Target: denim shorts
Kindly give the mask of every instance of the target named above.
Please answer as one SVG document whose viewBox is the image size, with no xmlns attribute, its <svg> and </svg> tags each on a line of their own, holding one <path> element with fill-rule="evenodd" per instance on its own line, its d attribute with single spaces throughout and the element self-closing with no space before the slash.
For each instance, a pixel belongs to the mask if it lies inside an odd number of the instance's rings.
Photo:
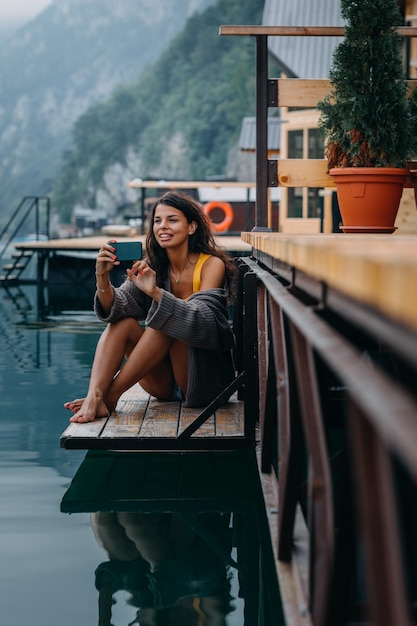
<svg viewBox="0 0 417 626">
<path fill-rule="evenodd" d="M 174 382 L 173 397 L 176 400 L 180 401 L 184 401 L 185 399 L 184 395 L 181 389 L 176 382 Z"/>
</svg>

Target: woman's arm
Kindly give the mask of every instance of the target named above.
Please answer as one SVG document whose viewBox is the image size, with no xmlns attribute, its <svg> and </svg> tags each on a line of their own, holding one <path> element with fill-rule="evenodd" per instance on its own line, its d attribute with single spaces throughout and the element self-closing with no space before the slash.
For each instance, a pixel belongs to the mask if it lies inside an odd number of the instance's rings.
<svg viewBox="0 0 417 626">
<path fill-rule="evenodd" d="M 224 289 L 215 288 L 208 290 L 200 291 L 194 294 L 186 301 L 177 298 L 170 292 L 161 289 L 161 297 L 159 303 L 153 301 L 146 320 L 147 325 L 191 346 L 216 351 L 225 351 L 231 349 L 234 344 L 234 337 L 228 319 L 227 299 Z"/>
<path fill-rule="evenodd" d="M 134 286 L 129 280 L 124 283 L 117 289 L 111 284 L 110 273 L 114 266 L 121 265 L 115 253 L 115 249 L 111 241 L 101 247 L 96 260 L 96 271 L 97 289 L 94 301 L 94 310 L 99 319 L 108 323 L 112 323 L 126 317 L 133 317 L 139 320 L 144 320 L 150 305 L 151 300 L 145 293 L 138 290 Z M 127 270 L 128 275 L 131 270 Z"/>
<path fill-rule="evenodd" d="M 96 286 L 97 290 L 96 295 L 100 303 L 101 309 L 105 314 L 109 314 L 114 300 L 114 292 L 110 277 L 110 273 L 114 266 L 120 264 L 114 252 L 114 249 L 110 242 L 103 245 L 100 250 L 96 259 L 95 269 L 96 277 Z"/>
<path fill-rule="evenodd" d="M 112 301 L 110 309 L 102 307 L 102 301 L 97 291 L 94 301 L 94 310 L 98 318 L 105 323 L 113 323 L 121 319 L 128 317 L 132 317 L 140 321 L 145 319 L 152 301 L 148 296 L 136 288 L 128 279 L 119 287 L 112 287 Z"/>
</svg>

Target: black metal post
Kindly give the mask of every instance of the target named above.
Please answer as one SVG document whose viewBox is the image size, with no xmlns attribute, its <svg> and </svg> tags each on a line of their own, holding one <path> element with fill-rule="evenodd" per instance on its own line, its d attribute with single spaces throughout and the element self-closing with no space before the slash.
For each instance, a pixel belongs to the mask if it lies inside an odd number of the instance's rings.
<svg viewBox="0 0 417 626">
<path fill-rule="evenodd" d="M 145 189 L 143 186 L 141 189 L 141 233 L 144 234 L 145 232 Z"/>
<path fill-rule="evenodd" d="M 38 196 L 35 199 L 35 226 L 36 240 L 39 240 L 40 226 L 39 209 L 39 205 L 40 201 Z"/>
<path fill-rule="evenodd" d="M 50 237 L 50 224 L 51 210 L 51 206 L 50 197 L 46 197 L 46 214 L 47 212 L 46 219 L 46 235 L 49 240 Z"/>
<path fill-rule="evenodd" d="M 255 217 L 255 225 L 252 231 L 269 231 L 268 224 L 268 132 L 267 126 L 268 106 L 268 87 L 267 82 L 268 66 L 267 35 L 257 35 L 256 38 L 256 194 Z"/>
</svg>

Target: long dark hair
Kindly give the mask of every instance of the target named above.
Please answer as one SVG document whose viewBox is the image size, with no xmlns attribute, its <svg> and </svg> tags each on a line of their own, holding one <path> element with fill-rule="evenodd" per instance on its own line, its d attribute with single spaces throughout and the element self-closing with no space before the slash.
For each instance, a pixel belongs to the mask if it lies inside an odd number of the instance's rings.
<svg viewBox="0 0 417 626">
<path fill-rule="evenodd" d="M 189 236 L 188 244 L 190 252 L 205 253 L 219 257 L 225 263 L 227 287 L 231 288 L 235 274 L 235 266 L 228 254 L 217 245 L 210 228 L 210 220 L 204 212 L 201 204 L 188 195 L 178 191 L 168 191 L 157 200 L 149 216 L 150 225 L 146 240 L 146 247 L 149 264 L 156 272 L 158 285 L 161 286 L 167 278 L 169 271 L 169 262 L 166 250 L 158 244 L 153 231 L 153 225 L 156 208 L 162 204 L 170 206 L 182 212 L 189 223 L 195 222 L 197 227 L 194 233 Z"/>
</svg>

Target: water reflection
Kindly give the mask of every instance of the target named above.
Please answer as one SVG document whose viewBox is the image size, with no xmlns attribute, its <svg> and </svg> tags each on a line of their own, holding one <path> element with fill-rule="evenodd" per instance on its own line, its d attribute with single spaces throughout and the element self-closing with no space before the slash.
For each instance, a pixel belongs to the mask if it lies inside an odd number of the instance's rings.
<svg viewBox="0 0 417 626">
<path fill-rule="evenodd" d="M 169 624 L 218 626 L 225 623 L 224 617 L 233 611 L 229 569 L 238 565 L 231 559 L 232 539 L 230 524 L 230 514 L 214 513 L 201 513 L 187 516 L 177 513 L 103 512 L 92 513 L 91 521 L 95 537 L 110 559 L 100 564 L 95 573 L 95 582 L 99 595 L 99 626 L 109 626 L 112 622 L 112 610 L 117 592 L 123 589 L 129 593 L 128 603 L 138 611 L 131 624 L 152 625 L 161 623 Z"/>
<path fill-rule="evenodd" d="M 49 626 L 56 623 L 62 626 L 97 624 L 96 593 L 92 573 L 103 556 L 91 532 L 88 514 L 65 518 L 59 511 L 59 504 L 63 494 L 86 452 L 69 453 L 59 448 L 59 437 L 68 423 L 67 411 L 63 407 L 63 401 L 86 387 L 91 367 L 91 355 L 102 327 L 90 325 L 91 333 L 80 325 L 74 332 L 66 321 L 60 326 L 58 318 L 49 320 L 39 311 L 36 286 L 20 286 L 10 289 L 0 288 L 0 554 L 2 566 L 0 570 L 0 623 L 9 626 L 28 624 L 35 626 Z M 75 301 L 70 316 L 77 320 Z M 68 590 L 77 601 L 68 602 Z M 68 314 L 62 310 L 62 320 Z M 87 309 L 81 315 L 88 316 Z"/>
<path fill-rule="evenodd" d="M 268 550 L 262 537 L 258 506 L 259 500 L 258 484 L 250 451 L 187 453 L 89 451 L 61 501 L 61 511 L 67 513 L 90 513 L 92 529 L 98 545 L 104 550 L 105 560 L 97 565 L 94 576 L 98 599 L 98 626 L 137 624 L 153 626 L 160 624 L 180 626 L 272 626 L 270 598 L 277 595 L 273 572 L 267 570 Z M 262 561 L 264 572 L 259 568 Z"/>
<path fill-rule="evenodd" d="M 52 342 L 52 333 L 55 329 L 61 333 L 72 333 L 77 341 L 77 334 L 92 334 L 96 335 L 102 332 L 103 326 L 93 313 L 92 306 L 93 299 L 92 292 L 85 289 L 81 286 L 75 293 L 67 286 L 29 286 L 23 287 L 18 285 L 2 287 L 0 302 L 0 330 L 3 344 L 20 370 L 25 371 L 51 367 L 53 350 Z M 89 362 L 94 351 L 94 346 L 97 339 L 95 336 L 88 358 Z M 84 339 L 78 339 L 84 353 Z"/>
<path fill-rule="evenodd" d="M 92 311 L 94 289 L 87 285 L 80 284 L 66 285 L 48 285 L 39 284 L 31 286 L 25 286 L 18 284 L 2 285 L 3 303 L 9 302 L 14 309 L 14 314 L 20 317 L 20 322 L 31 321 L 47 321 L 50 316 L 61 314 L 64 311 Z"/>
<path fill-rule="evenodd" d="M 68 412 L 62 407 L 65 400 L 78 394 L 87 387 L 92 357 L 102 325 L 91 310 L 92 292 L 87 299 L 81 298 L 63 299 L 60 305 L 57 288 L 52 286 L 18 285 L 0 288 L 0 451 L 3 456 L 13 449 L 13 454 L 30 453 L 39 466 L 53 467 L 60 475 L 71 478 L 83 456 L 82 452 L 69 455 L 59 449 L 59 437 L 68 424 Z"/>
</svg>

